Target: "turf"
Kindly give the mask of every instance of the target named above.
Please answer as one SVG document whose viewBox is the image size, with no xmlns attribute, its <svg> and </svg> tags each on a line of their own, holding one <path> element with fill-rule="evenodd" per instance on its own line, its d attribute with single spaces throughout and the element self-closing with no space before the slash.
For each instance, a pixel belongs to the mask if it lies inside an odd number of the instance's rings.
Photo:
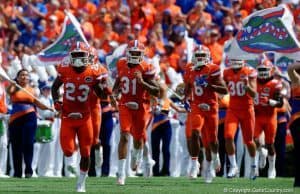
<svg viewBox="0 0 300 194">
<path fill-rule="evenodd" d="M 116 185 L 116 178 L 94 178 L 89 177 L 87 180 L 87 193 L 112 194 L 190 194 L 207 194 L 230 193 L 300 193 L 300 189 L 295 189 L 292 187 L 293 183 L 293 178 L 279 178 L 272 180 L 264 178 L 259 178 L 254 181 L 248 179 L 242 178 L 231 179 L 219 178 L 214 179 L 214 182 L 210 184 L 205 184 L 203 179 L 199 178 L 196 180 L 189 180 L 185 177 L 177 178 L 166 177 L 152 178 L 144 179 L 146 178 L 127 178 L 125 187 Z M 7 179 L 0 179 L 0 193 L 41 193 L 45 194 L 68 193 L 74 193 L 75 190 L 76 178 L 41 178 L 21 179 L 9 178 Z"/>
</svg>

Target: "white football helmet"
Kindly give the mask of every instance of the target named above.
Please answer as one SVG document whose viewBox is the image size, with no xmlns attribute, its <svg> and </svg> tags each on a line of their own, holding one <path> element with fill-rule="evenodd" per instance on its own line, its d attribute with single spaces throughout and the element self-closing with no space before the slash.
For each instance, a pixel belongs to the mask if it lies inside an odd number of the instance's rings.
<svg viewBox="0 0 300 194">
<path fill-rule="evenodd" d="M 241 59 L 230 59 L 230 67 L 233 69 L 238 69 L 242 68 L 245 64 L 245 61 Z"/>
<path fill-rule="evenodd" d="M 128 63 L 137 65 L 141 63 L 144 57 L 144 53 L 145 49 L 144 45 L 137 40 L 133 40 L 131 41 L 130 41 L 127 47 L 126 52 L 127 59 Z"/>
<path fill-rule="evenodd" d="M 74 67 L 83 67 L 88 65 L 89 57 L 88 46 L 83 42 L 81 42 L 77 41 L 75 45 L 71 48 L 70 54 L 71 64 Z"/>
<path fill-rule="evenodd" d="M 258 76 L 259 79 L 267 79 L 271 77 L 273 73 L 273 65 L 270 60 L 265 59 L 263 60 L 262 60 L 260 64 L 257 66 Z"/>
<path fill-rule="evenodd" d="M 206 65 L 210 62 L 210 51 L 208 47 L 202 45 L 198 45 L 200 46 L 197 46 L 194 50 L 192 57 L 192 62 L 195 68 L 196 68 Z"/>
</svg>

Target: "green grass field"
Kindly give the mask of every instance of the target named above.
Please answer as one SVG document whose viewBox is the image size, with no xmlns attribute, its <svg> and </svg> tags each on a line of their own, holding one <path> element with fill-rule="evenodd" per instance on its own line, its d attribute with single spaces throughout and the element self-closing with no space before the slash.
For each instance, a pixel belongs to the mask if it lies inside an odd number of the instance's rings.
<svg viewBox="0 0 300 194">
<path fill-rule="evenodd" d="M 220 178 L 216 178 L 212 184 L 205 184 L 203 178 L 200 178 L 196 180 L 190 180 L 184 177 L 178 178 L 167 177 L 153 178 L 127 178 L 125 187 L 116 185 L 116 178 L 94 178 L 89 177 L 87 180 L 87 193 L 112 194 L 190 194 L 207 194 L 230 193 L 300 193 L 300 189 L 295 189 L 292 187 L 293 183 L 293 178 L 278 178 L 274 180 L 270 180 L 265 178 L 259 178 L 254 181 L 243 178 L 230 179 Z M 35 193 L 33 194 L 41 193 L 45 194 L 68 193 L 75 193 L 76 178 L 41 178 L 21 179 L 9 178 L 7 179 L 0 179 L 0 193 Z"/>
</svg>

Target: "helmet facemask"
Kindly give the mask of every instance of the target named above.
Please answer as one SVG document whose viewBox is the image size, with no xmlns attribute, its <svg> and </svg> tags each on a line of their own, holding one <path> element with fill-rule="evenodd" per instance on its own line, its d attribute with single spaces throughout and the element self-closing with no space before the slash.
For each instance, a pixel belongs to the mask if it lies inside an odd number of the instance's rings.
<svg viewBox="0 0 300 194">
<path fill-rule="evenodd" d="M 84 67 L 88 65 L 89 58 L 88 56 L 88 52 L 80 50 L 76 51 L 72 51 L 70 54 L 71 60 L 71 64 L 72 66 L 77 68 L 82 67 Z"/>
<path fill-rule="evenodd" d="M 239 69 L 243 67 L 244 65 L 244 61 L 243 60 L 239 60 L 234 59 L 230 60 L 230 67 L 233 69 Z"/>
<path fill-rule="evenodd" d="M 140 49 L 136 49 L 132 48 L 134 49 L 129 49 L 127 52 L 127 57 L 128 63 L 138 65 L 136 64 L 140 64 L 142 62 L 144 54 L 143 51 L 139 50 Z"/>
<path fill-rule="evenodd" d="M 257 68 L 258 74 L 258 78 L 261 79 L 267 79 L 271 77 L 271 69 L 268 67 L 259 67 Z"/>
<path fill-rule="evenodd" d="M 195 52 L 193 55 L 192 60 L 193 65 L 194 63 L 194 68 L 198 68 L 202 66 L 207 65 L 209 62 L 209 54 L 204 52 Z"/>
</svg>

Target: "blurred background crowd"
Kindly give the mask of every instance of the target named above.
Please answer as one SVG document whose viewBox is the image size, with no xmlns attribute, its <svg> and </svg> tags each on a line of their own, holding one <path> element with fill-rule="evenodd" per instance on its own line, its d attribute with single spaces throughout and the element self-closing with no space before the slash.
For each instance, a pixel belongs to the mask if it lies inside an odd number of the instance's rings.
<svg viewBox="0 0 300 194">
<path fill-rule="evenodd" d="M 178 72 L 182 71 L 182 67 L 186 62 L 186 43 L 183 38 L 186 34 L 197 42 L 208 46 L 211 51 L 213 62 L 217 64 L 221 63 L 223 48 L 225 41 L 232 38 L 235 34 L 242 26 L 242 20 L 254 11 L 272 7 L 278 5 L 282 1 L 270 0 L 178 0 L 126 0 L 29 0 L 14 0 L 10 1 L 2 1 L 0 5 L 0 48 L 3 56 L 3 65 L 5 69 L 15 57 L 22 58 L 22 55 L 38 53 L 43 48 L 55 41 L 61 30 L 65 15 L 64 10 L 68 10 L 74 14 L 82 25 L 84 34 L 90 44 L 98 50 L 101 62 L 105 62 L 105 57 L 109 54 L 119 45 L 127 42 L 132 39 L 137 39 L 143 43 L 149 48 L 147 54 L 150 58 L 157 54 L 161 56 L 161 66 L 171 66 Z M 288 4 L 295 18 L 297 32 L 299 37 L 300 29 L 300 6 L 297 4 L 290 3 Z"/>
</svg>

